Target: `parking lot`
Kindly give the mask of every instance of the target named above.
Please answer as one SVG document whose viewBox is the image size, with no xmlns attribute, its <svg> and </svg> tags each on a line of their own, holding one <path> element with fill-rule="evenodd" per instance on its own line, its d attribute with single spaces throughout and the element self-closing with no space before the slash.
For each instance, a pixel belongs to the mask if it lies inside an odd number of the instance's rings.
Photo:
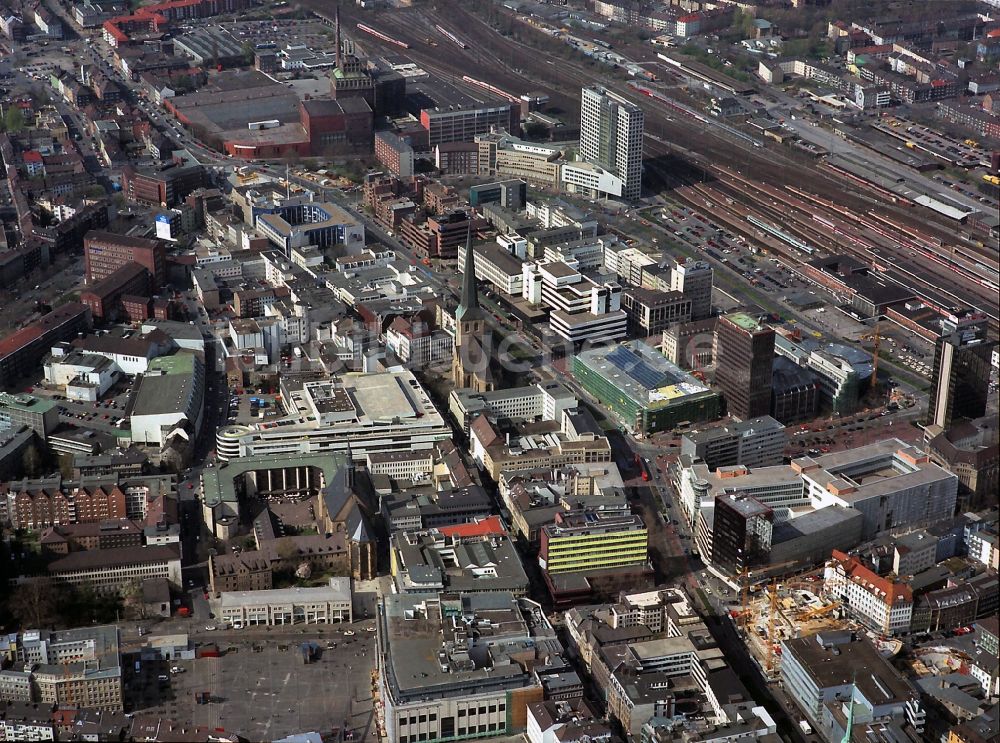
<svg viewBox="0 0 1000 743">
<path fill-rule="evenodd" d="M 702 214 L 686 206 L 671 204 L 653 214 L 665 229 L 671 230 L 675 239 L 701 252 L 724 265 L 724 267 L 746 279 L 754 286 L 767 293 L 774 293 L 779 297 L 798 292 L 814 295 L 816 302 L 828 302 L 830 298 L 827 292 L 810 284 L 777 259 L 768 257 L 752 250 L 744 237 L 717 226 Z"/>
<path fill-rule="evenodd" d="M 332 50 L 334 43 L 333 29 L 318 20 L 267 20 L 241 21 L 219 24 L 231 32 L 235 37 L 248 40 L 256 44 L 282 43 L 304 44 L 317 51 Z"/>
<path fill-rule="evenodd" d="M 199 725 L 234 732 L 250 740 L 272 740 L 307 729 L 328 733 L 341 727 L 353 731 L 354 740 L 376 739 L 372 717 L 371 673 L 374 667 L 374 634 L 364 631 L 345 637 L 342 632 L 324 628 L 323 634 L 315 633 L 315 626 L 279 636 L 261 629 L 236 633 L 219 633 L 222 656 L 192 660 L 144 661 L 138 675 L 130 664 L 125 682 L 130 694 L 126 707 L 128 711 L 157 714 Z M 303 660 L 300 643 L 314 641 L 319 647 L 319 658 L 308 665 Z M 198 705 L 195 694 L 208 692 L 210 702 Z"/>
<path fill-rule="evenodd" d="M 132 382 L 125 376 L 113 386 L 96 402 L 68 400 L 63 393 L 41 387 L 31 389 L 33 394 L 50 399 L 57 404 L 60 422 L 68 424 L 112 433 L 121 425 L 121 421 L 126 417 L 128 403 L 133 391 Z"/>
</svg>

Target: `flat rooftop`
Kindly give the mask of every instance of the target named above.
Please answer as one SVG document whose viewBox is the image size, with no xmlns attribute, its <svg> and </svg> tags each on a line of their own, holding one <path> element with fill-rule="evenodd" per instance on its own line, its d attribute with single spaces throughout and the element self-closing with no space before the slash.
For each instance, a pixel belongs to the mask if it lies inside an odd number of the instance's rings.
<svg viewBox="0 0 1000 743">
<path fill-rule="evenodd" d="M 849 685 L 853 682 L 861 693 L 873 704 L 882 705 L 894 701 L 918 698 L 917 692 L 895 671 L 867 639 L 861 639 L 838 642 L 832 647 L 827 648 L 820 643 L 820 639 L 834 634 L 819 633 L 814 635 L 784 641 L 787 652 L 791 652 L 820 689 Z"/>
<path fill-rule="evenodd" d="M 443 111 L 505 105 L 510 105 L 508 102 L 490 93 L 486 90 L 454 83 L 434 74 L 418 80 L 407 80 L 406 107 L 412 113 L 418 116 L 421 110 L 428 109 L 432 111 L 436 109 Z M 514 95 L 517 91 L 507 91 Z"/>
<path fill-rule="evenodd" d="M 525 595 L 528 585 L 528 578 L 510 538 L 505 535 L 463 536 L 448 538 L 434 531 L 422 532 L 401 532 L 393 535 L 391 548 L 398 571 L 394 578 L 398 590 L 405 592 L 441 590 L 468 592 L 493 591 L 509 591 L 518 595 Z"/>
<path fill-rule="evenodd" d="M 772 510 L 758 501 L 751 497 L 739 497 L 729 494 L 722 494 L 716 502 L 717 508 L 720 502 L 724 502 L 731 508 L 747 519 L 757 516 L 763 516 L 772 512 Z"/>
<path fill-rule="evenodd" d="M 523 262 L 514 255 L 496 243 L 487 243 L 475 246 L 476 262 L 484 261 L 490 263 L 506 275 L 521 275 L 523 268 Z"/>
<path fill-rule="evenodd" d="M 637 404 L 644 407 L 670 404 L 681 399 L 704 394 L 714 394 L 706 385 L 668 360 L 662 354 L 639 340 L 621 344 L 582 351 L 577 357 L 578 361 L 596 374 L 606 379 Z"/>
<path fill-rule="evenodd" d="M 534 628 L 552 631 L 543 616 L 535 617 L 535 628 L 531 625 L 518 600 L 507 592 L 447 595 L 429 593 L 385 596 L 383 606 L 386 680 L 390 693 L 398 703 L 428 698 L 442 698 L 536 686 L 532 676 L 514 657 L 527 652 L 534 658 L 539 643 Z M 478 628 L 475 633 L 466 634 L 471 626 Z"/>
<path fill-rule="evenodd" d="M 404 381 L 394 375 L 370 374 L 360 374 L 349 380 L 345 378 L 345 386 L 356 402 L 363 416 L 374 421 L 388 421 L 398 418 L 409 418 L 416 417 L 417 411 L 402 387 Z M 349 387 L 348 382 L 352 383 Z"/>
<path fill-rule="evenodd" d="M 757 318 L 753 317 L 746 313 L 740 312 L 729 314 L 723 317 L 728 320 L 741 329 L 747 332 L 754 333 L 762 330 L 764 326 Z"/>
<path fill-rule="evenodd" d="M 16 410 L 29 413 L 44 414 L 55 407 L 56 403 L 52 401 L 34 396 L 27 393 L 9 394 L 5 392 L 0 392 L 0 408 Z M 108 362 L 104 357 L 95 357 L 103 362 Z"/>
<path fill-rule="evenodd" d="M 223 75 L 213 81 L 213 88 L 169 99 L 171 105 L 183 118 L 206 127 L 215 132 L 239 132 L 243 137 L 259 134 L 248 129 L 249 122 L 277 120 L 282 124 L 299 124 L 299 97 L 294 91 L 260 73 L 241 73 L 236 75 Z M 262 130 L 265 134 L 274 130 Z"/>
<path fill-rule="evenodd" d="M 763 416 L 763 417 L 733 422 L 726 425 L 691 431 L 682 437 L 696 444 L 707 443 L 714 441 L 727 439 L 733 436 L 739 437 L 752 435 L 764 431 L 773 431 L 784 430 L 785 426 L 771 416 Z"/>
<path fill-rule="evenodd" d="M 751 469 L 740 465 L 733 467 L 721 467 L 713 471 L 703 463 L 698 463 L 691 466 L 691 471 L 696 480 L 704 480 L 716 494 L 749 490 L 759 487 L 803 486 L 801 476 L 787 465 L 768 466 Z"/>
<path fill-rule="evenodd" d="M 294 587 L 279 589 L 248 591 L 222 592 L 220 598 L 220 605 L 222 609 L 247 606 L 258 606 L 262 604 L 290 604 L 332 602 L 352 602 L 351 579 L 346 577 L 331 577 L 329 585 L 316 587 Z"/>
</svg>

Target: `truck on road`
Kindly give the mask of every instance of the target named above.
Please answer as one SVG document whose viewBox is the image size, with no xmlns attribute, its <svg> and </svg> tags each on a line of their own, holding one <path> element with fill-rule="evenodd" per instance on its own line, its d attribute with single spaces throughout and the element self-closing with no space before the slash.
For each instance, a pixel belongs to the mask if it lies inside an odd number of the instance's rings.
<svg viewBox="0 0 1000 743">
<path fill-rule="evenodd" d="M 807 734 L 811 734 L 813 731 L 809 723 L 804 720 L 800 720 L 798 724 L 803 733 Z"/>
</svg>

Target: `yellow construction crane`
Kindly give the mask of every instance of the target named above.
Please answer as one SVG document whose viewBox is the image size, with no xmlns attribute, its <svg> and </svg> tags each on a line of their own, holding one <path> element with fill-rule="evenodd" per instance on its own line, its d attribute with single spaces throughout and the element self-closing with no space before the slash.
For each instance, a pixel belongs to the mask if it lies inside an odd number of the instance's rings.
<svg viewBox="0 0 1000 743">
<path fill-rule="evenodd" d="M 745 609 L 742 617 L 744 629 L 748 617 L 753 616 L 756 620 L 761 618 L 764 611 L 767 611 L 766 637 L 762 639 L 767 642 L 767 649 L 764 661 L 765 671 L 770 677 L 777 670 L 776 647 L 779 640 L 776 636 L 776 622 L 779 609 L 778 589 L 787 590 L 801 588 L 820 595 L 825 583 L 801 579 L 803 575 L 808 575 L 815 571 L 808 571 L 783 579 L 773 579 L 767 587 L 768 597 L 757 604 L 757 611 L 749 611 Z M 826 615 L 842 605 L 835 599 L 830 605 L 808 610 L 804 613 L 812 613 L 810 617 L 797 616 L 796 620 Z M 831 583 L 838 583 L 835 578 Z"/>
<path fill-rule="evenodd" d="M 800 621 L 807 621 L 825 616 L 842 605 L 838 600 L 824 606 L 814 607 L 804 610 L 797 615 L 796 619 Z"/>
<path fill-rule="evenodd" d="M 774 629 L 775 616 L 777 612 L 777 581 L 773 580 L 769 587 L 769 601 L 768 630 L 767 635 L 768 651 L 766 665 L 766 672 L 769 676 L 774 668 L 774 650 L 775 646 Z"/>
<path fill-rule="evenodd" d="M 869 340 L 873 342 L 873 347 L 872 351 L 873 357 L 873 367 L 871 389 L 876 393 L 878 389 L 878 375 L 879 353 L 881 338 L 881 324 L 877 320 L 872 333 L 859 336 L 859 340 Z"/>
</svg>

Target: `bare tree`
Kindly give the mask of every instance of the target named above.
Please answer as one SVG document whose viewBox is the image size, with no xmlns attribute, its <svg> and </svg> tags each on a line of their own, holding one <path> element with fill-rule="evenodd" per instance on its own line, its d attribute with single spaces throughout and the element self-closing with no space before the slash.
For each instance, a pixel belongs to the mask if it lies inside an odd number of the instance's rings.
<svg viewBox="0 0 1000 743">
<path fill-rule="evenodd" d="M 14 589 L 8 601 L 8 608 L 13 616 L 23 628 L 40 628 L 51 626 L 55 621 L 56 615 L 55 591 L 51 580 L 47 578 L 29 578 Z"/>
<path fill-rule="evenodd" d="M 22 467 L 26 476 L 32 478 L 38 476 L 42 468 L 42 457 L 33 441 L 24 451 L 22 455 Z"/>
</svg>

